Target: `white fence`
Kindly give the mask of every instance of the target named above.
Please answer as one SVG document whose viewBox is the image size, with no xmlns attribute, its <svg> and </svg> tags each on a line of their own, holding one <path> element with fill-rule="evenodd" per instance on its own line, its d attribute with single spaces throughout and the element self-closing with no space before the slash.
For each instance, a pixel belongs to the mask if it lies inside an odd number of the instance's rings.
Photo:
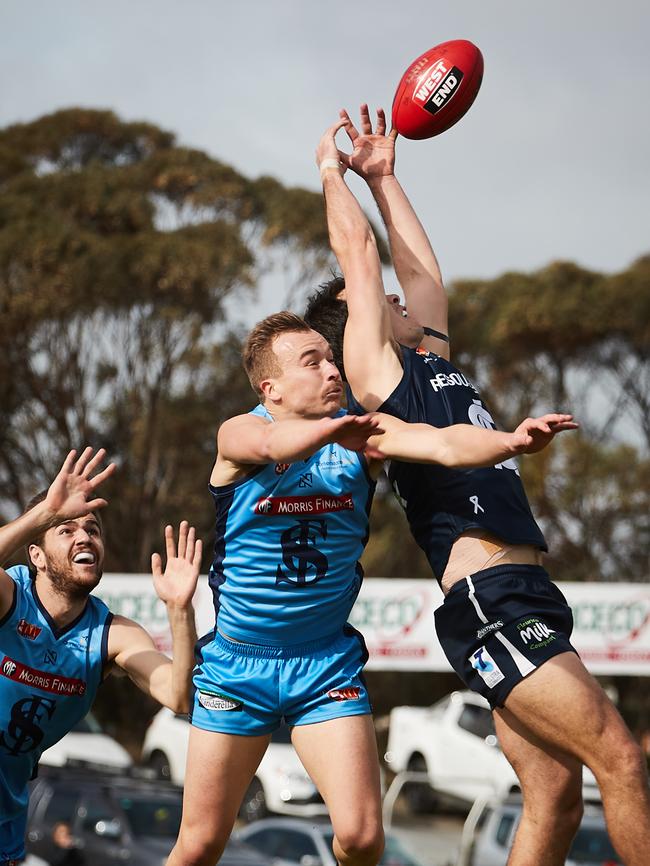
<svg viewBox="0 0 650 866">
<path fill-rule="evenodd" d="M 352 623 L 364 634 L 370 654 L 368 669 L 394 670 L 449 671 L 449 666 L 435 635 L 433 624 L 433 611 L 442 601 L 442 592 L 433 580 L 366 578 L 351 617 Z M 588 668 L 595 674 L 648 674 L 650 670 L 650 585 L 625 583 L 564 583 L 559 585 L 573 609 L 575 624 L 573 642 Z M 152 635 L 161 649 L 168 651 L 171 645 L 164 605 L 157 599 L 149 576 L 106 574 L 96 592 L 114 611 L 139 621 Z M 214 613 L 211 594 L 206 579 L 202 577 L 195 599 L 199 635 L 206 632 L 214 626 Z"/>
</svg>

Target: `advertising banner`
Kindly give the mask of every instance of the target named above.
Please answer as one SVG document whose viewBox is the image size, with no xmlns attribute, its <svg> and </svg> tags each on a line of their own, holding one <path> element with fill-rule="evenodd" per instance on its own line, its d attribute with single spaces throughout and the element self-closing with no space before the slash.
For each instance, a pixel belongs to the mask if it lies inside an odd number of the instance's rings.
<svg viewBox="0 0 650 866">
<path fill-rule="evenodd" d="M 442 603 L 442 593 L 434 580 L 366 578 L 351 615 L 351 623 L 363 633 L 370 653 L 369 669 L 388 670 L 450 671 L 450 667 L 436 638 L 433 625 L 433 610 Z M 572 608 L 575 622 L 573 642 L 588 668 L 595 674 L 648 674 L 650 670 L 650 585 L 626 583 L 558 583 Z M 151 633 L 160 649 L 169 653 L 171 644 L 164 604 L 155 596 L 150 575 L 104 575 L 96 592 L 114 612 L 136 620 Z M 198 634 L 204 634 L 214 627 L 214 613 L 211 592 L 202 578 L 195 597 Z"/>
</svg>

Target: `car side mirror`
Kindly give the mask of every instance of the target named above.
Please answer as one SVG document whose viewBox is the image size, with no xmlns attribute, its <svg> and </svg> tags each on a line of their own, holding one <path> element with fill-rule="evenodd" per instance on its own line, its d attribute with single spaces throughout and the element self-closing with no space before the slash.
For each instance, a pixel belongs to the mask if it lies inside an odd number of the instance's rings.
<svg viewBox="0 0 650 866">
<path fill-rule="evenodd" d="M 119 839 L 122 834 L 122 829 L 120 821 L 116 819 L 112 819 L 108 820 L 101 820 L 96 823 L 94 827 L 95 834 L 103 838 L 114 840 Z"/>
</svg>

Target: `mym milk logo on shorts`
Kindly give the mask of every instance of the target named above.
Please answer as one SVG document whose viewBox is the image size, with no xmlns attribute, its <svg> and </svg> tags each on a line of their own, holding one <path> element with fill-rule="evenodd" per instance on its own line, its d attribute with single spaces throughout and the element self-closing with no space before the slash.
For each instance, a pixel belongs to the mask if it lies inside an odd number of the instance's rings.
<svg viewBox="0 0 650 866">
<path fill-rule="evenodd" d="M 470 663 L 482 678 L 488 687 L 492 688 L 506 678 L 485 647 L 486 646 L 482 646 L 469 657 Z"/>
<path fill-rule="evenodd" d="M 200 705 L 209 710 L 213 711 L 242 710 L 242 702 L 235 700 L 228 696 L 223 694 L 203 691 L 199 691 L 198 698 Z"/>
<path fill-rule="evenodd" d="M 525 620 L 517 624 L 519 635 L 523 643 L 530 649 L 538 649 L 546 646 L 556 639 L 556 633 L 538 618 L 533 617 Z"/>
</svg>

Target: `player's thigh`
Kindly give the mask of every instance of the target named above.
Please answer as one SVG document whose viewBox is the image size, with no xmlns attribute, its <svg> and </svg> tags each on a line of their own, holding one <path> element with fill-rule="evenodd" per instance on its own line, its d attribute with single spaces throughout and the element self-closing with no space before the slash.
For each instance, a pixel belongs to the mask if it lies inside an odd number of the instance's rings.
<svg viewBox="0 0 650 866">
<path fill-rule="evenodd" d="M 190 732 L 184 790 L 182 830 L 206 838 L 213 839 L 227 837 L 230 833 L 245 793 L 270 741 L 270 735 L 252 736 L 242 736 L 209 731 L 192 726 Z"/>
<path fill-rule="evenodd" d="M 546 743 L 568 752 L 589 765 L 607 743 L 613 746 L 629 739 L 630 735 L 618 712 L 597 682 L 586 669 L 576 653 L 567 652 L 551 658 L 515 686 L 505 700 L 505 708 L 534 734 Z"/>
<path fill-rule="evenodd" d="M 517 774 L 520 784 L 528 802 L 538 803 L 546 809 L 578 807 L 581 801 L 582 777 L 582 763 L 575 757 L 566 751 L 543 741 L 507 709 L 501 708 L 494 711 L 495 726 L 501 749 Z"/>
<path fill-rule="evenodd" d="M 318 788 L 328 808 L 335 831 L 355 825 L 361 825 L 371 828 L 381 827 L 381 800 L 379 763 L 373 722 L 371 715 L 350 715 L 317 723 L 295 726 L 292 730 L 292 742 L 305 768 Z M 344 833 L 338 832 L 339 837 Z"/>
</svg>

